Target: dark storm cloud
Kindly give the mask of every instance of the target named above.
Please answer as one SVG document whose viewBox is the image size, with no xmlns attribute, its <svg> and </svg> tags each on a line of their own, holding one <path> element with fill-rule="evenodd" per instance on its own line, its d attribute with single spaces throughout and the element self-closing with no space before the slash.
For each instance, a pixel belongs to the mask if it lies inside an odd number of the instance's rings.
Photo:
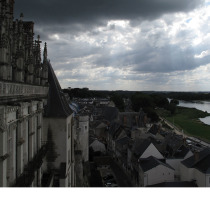
<svg viewBox="0 0 210 210">
<path fill-rule="evenodd" d="M 192 70 L 202 65 L 205 65 L 209 63 L 209 58 L 208 56 L 201 58 L 195 59 L 195 49 L 189 45 L 187 48 L 183 49 L 180 48 L 179 45 L 175 45 L 169 44 L 165 46 L 160 48 L 156 48 L 147 44 L 144 44 L 140 42 L 139 45 L 135 46 L 132 51 L 126 52 L 127 51 L 121 52 L 114 56 L 107 53 L 101 53 L 101 57 L 96 57 L 92 62 L 96 64 L 96 66 L 101 67 L 112 67 L 116 68 L 125 69 L 132 67 L 132 71 L 142 73 L 168 73 L 176 71 Z"/>
<path fill-rule="evenodd" d="M 132 20 L 137 18 L 146 19 L 155 19 L 163 14 L 176 12 L 181 11 L 188 11 L 196 7 L 204 1 L 202 0 L 136 0 L 58 0 L 38 0 L 34 1 L 26 0 L 16 0 L 15 7 L 15 16 L 18 17 L 19 13 L 23 12 L 26 18 L 30 18 L 39 24 L 58 24 L 62 25 L 67 23 L 76 24 L 88 25 L 101 24 L 103 20 L 114 19 L 125 19 Z"/>
<path fill-rule="evenodd" d="M 210 37 L 208 38 L 209 29 L 208 25 L 210 18 L 206 15 L 203 20 L 199 15 L 197 19 L 187 11 L 195 10 L 192 14 L 196 14 L 204 0 L 58 0 L 16 0 L 15 5 L 15 18 L 18 18 L 20 12 L 24 12 L 24 20 L 31 20 L 35 22 L 35 36 L 40 35 L 43 42 L 47 41 L 48 49 L 48 56 L 61 83 L 62 87 L 72 86 L 76 87 L 87 86 L 93 89 L 115 88 L 119 89 L 118 84 L 122 88 L 129 88 L 129 84 L 134 85 L 134 88 L 142 84 L 146 88 L 150 89 L 149 85 L 160 85 L 165 84 L 169 81 L 173 84 L 182 79 L 182 75 L 187 71 L 193 74 L 193 70 L 201 66 L 209 63 L 209 56 L 204 56 L 208 51 L 207 43 L 209 43 Z M 175 12 L 183 12 L 181 15 Z M 131 83 L 125 83 L 128 79 Z M 202 36 L 201 43 L 198 42 Z M 193 25 L 188 24 L 194 22 Z"/>
</svg>

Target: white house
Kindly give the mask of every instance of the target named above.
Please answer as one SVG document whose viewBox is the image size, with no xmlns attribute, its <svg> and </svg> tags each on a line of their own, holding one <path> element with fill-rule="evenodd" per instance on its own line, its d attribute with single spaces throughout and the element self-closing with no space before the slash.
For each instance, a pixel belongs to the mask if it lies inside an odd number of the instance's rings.
<svg viewBox="0 0 210 210">
<path fill-rule="evenodd" d="M 98 137 L 105 137 L 106 133 L 105 135 L 105 131 L 107 130 L 107 124 L 103 123 L 105 122 L 100 121 L 96 121 L 93 125 L 93 128 L 95 132 L 95 135 Z"/>
<path fill-rule="evenodd" d="M 210 149 L 208 148 L 202 151 L 198 152 L 194 152 L 196 153 L 192 156 L 182 161 L 180 167 L 180 175 L 181 181 L 190 181 L 194 180 L 198 186 L 199 187 L 210 187 Z"/>
<path fill-rule="evenodd" d="M 167 163 L 175 169 L 175 177 L 177 177 L 177 179 L 180 179 L 180 167 L 181 161 L 182 161 L 192 156 L 193 155 L 192 151 L 188 149 L 188 148 L 183 145 L 174 153 L 175 154 L 171 157 L 166 159 L 166 163 Z"/>
<path fill-rule="evenodd" d="M 95 140 L 95 141 L 91 143 L 89 147 L 92 147 L 93 151 L 96 152 L 98 151 L 104 154 L 106 153 L 106 149 L 105 145 L 101 142 L 97 140 Z"/>
<path fill-rule="evenodd" d="M 145 187 L 146 186 L 152 185 L 164 182 L 169 182 L 174 181 L 174 170 L 171 166 L 167 164 L 162 162 L 156 158 L 152 156 L 149 157 L 145 159 L 141 159 L 139 162 L 139 186 Z"/>
</svg>

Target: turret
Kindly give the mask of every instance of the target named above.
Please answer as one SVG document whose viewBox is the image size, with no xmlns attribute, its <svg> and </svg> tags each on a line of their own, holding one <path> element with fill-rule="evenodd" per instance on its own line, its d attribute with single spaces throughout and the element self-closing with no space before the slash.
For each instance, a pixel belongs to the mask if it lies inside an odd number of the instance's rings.
<svg viewBox="0 0 210 210">
<path fill-rule="evenodd" d="M 47 43 L 45 42 L 44 50 L 43 55 L 43 61 L 47 61 Z"/>
<path fill-rule="evenodd" d="M 48 68 L 47 53 L 47 43 L 45 42 L 44 50 L 43 54 L 43 58 L 42 73 L 42 85 L 46 85 L 47 84 L 48 76 Z"/>
</svg>

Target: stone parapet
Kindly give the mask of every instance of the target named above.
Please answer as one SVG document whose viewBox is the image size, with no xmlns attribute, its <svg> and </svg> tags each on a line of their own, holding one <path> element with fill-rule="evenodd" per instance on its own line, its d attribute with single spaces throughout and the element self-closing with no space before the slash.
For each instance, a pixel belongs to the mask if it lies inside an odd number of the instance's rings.
<svg viewBox="0 0 210 210">
<path fill-rule="evenodd" d="M 40 86 L 25 84 L 13 83 L 0 81 L 0 104 L 6 104 L 15 102 L 19 102 L 23 100 L 26 101 L 43 99 L 47 99 L 48 91 L 49 91 L 49 87 L 45 86 Z"/>
<path fill-rule="evenodd" d="M 43 86 L 39 86 L 23 84 L 14 83 L 6 82 L 1 82 L 0 80 L 0 100 L 2 96 L 3 97 L 10 97 L 27 96 L 34 96 L 32 95 L 41 96 L 47 96 L 49 88 L 50 87 Z"/>
</svg>

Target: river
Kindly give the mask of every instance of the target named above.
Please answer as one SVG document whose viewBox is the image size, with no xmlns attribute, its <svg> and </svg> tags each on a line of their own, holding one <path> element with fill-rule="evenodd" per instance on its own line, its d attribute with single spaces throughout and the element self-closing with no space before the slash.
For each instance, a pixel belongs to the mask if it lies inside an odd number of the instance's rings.
<svg viewBox="0 0 210 210">
<path fill-rule="evenodd" d="M 195 108 L 202 111 L 210 113 L 210 102 L 206 101 L 202 101 L 190 102 L 180 100 L 179 102 L 179 106 L 190 108 Z M 200 120 L 204 123 L 208 125 L 210 125 L 210 116 L 204 118 L 200 118 Z"/>
</svg>

